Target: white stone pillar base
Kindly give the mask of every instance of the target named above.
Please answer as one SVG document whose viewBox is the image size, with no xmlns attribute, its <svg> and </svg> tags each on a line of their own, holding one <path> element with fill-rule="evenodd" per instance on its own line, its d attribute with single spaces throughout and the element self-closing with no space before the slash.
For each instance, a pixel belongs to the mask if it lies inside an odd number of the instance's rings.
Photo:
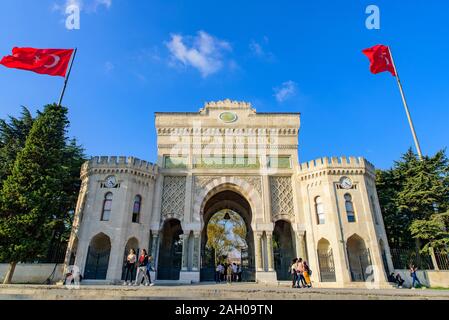
<svg viewBox="0 0 449 320">
<path fill-rule="evenodd" d="M 200 282 L 200 272 L 198 271 L 181 271 L 180 274 L 180 282 L 185 283 L 183 282 L 198 283 Z"/>
<path fill-rule="evenodd" d="M 264 272 L 266 271 L 257 271 L 256 274 L 256 281 L 257 283 L 276 284 L 278 283 L 277 276 L 277 275 L 275 271 Z"/>
</svg>

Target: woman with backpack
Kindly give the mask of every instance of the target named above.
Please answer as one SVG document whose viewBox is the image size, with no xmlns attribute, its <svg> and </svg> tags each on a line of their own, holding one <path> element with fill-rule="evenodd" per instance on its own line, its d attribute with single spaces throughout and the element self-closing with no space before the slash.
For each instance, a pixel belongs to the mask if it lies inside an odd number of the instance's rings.
<svg viewBox="0 0 449 320">
<path fill-rule="evenodd" d="M 311 270 L 306 261 L 304 261 L 303 264 L 304 269 L 303 274 L 306 284 L 307 287 L 310 288 L 312 287 L 312 283 L 310 278 L 311 274 Z"/>
</svg>

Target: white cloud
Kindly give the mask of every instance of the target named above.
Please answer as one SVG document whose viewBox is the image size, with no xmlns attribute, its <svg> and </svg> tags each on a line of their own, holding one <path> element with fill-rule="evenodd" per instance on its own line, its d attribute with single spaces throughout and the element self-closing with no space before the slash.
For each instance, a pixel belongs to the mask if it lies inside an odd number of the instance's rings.
<svg viewBox="0 0 449 320">
<path fill-rule="evenodd" d="M 262 43 L 252 40 L 249 45 L 250 50 L 253 55 L 257 57 L 262 59 L 271 61 L 275 60 L 275 55 L 271 52 L 266 50 L 265 47 L 268 46 L 269 41 L 267 37 L 264 37 Z"/>
<path fill-rule="evenodd" d="M 204 78 L 217 72 L 223 68 L 224 62 L 224 57 L 225 53 L 232 50 L 231 45 L 227 42 L 219 39 L 203 31 L 199 31 L 197 36 L 184 38 L 181 34 L 172 34 L 171 39 L 166 45 L 171 54 L 172 61 L 180 63 L 185 66 L 190 66 L 196 68 Z"/>
<path fill-rule="evenodd" d="M 281 103 L 294 96 L 297 94 L 297 85 L 295 82 L 291 81 L 286 81 L 288 82 L 285 82 L 279 87 L 274 88 L 275 95 L 274 96 L 276 97 L 277 101 Z"/>
</svg>

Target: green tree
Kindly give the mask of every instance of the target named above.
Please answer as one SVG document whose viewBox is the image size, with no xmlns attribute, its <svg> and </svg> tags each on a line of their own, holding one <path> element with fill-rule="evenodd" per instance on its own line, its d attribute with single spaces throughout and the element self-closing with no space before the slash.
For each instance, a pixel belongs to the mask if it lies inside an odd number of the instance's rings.
<svg viewBox="0 0 449 320">
<path fill-rule="evenodd" d="M 433 214 L 429 219 L 423 220 L 414 220 L 410 227 L 410 230 L 414 238 L 421 240 L 426 243 L 422 249 L 421 252 L 426 253 L 431 253 L 431 249 L 436 249 L 443 253 L 449 253 L 449 211 L 444 213 Z"/>
<path fill-rule="evenodd" d="M 0 118 L 0 187 L 7 176 L 11 174 L 12 168 L 18 153 L 23 149 L 27 137 L 33 124 L 34 120 L 30 112 L 26 107 L 22 107 L 21 116 L 17 118 L 11 116 L 6 120 Z"/>
<path fill-rule="evenodd" d="M 401 160 L 397 161 L 391 169 L 382 171 L 378 169 L 376 177 L 377 188 L 388 237 L 391 245 L 395 247 L 404 246 L 409 246 L 414 242 L 419 248 L 421 238 L 412 235 L 411 228 L 412 223 L 416 220 L 429 220 L 437 212 L 443 212 L 449 209 L 449 163 L 444 150 L 438 152 L 432 157 L 425 156 L 421 161 L 416 154 L 410 149 L 402 156 Z"/>
<path fill-rule="evenodd" d="M 0 259 L 10 263 L 10 267 L 3 283 L 10 283 L 17 263 L 22 262 L 30 262 L 44 255 L 48 249 L 57 221 L 56 217 L 61 216 L 61 208 L 65 207 L 66 199 L 64 189 L 67 179 L 68 169 L 64 166 L 66 151 L 66 131 L 68 124 L 67 109 L 54 104 L 46 106 L 44 110 L 35 120 L 22 150 L 18 153 L 10 174 L 4 182 L 0 196 Z"/>
</svg>

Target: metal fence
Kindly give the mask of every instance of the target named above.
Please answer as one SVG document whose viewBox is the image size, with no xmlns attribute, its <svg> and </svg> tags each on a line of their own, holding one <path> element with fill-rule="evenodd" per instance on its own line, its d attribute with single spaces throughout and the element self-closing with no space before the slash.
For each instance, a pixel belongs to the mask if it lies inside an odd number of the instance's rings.
<svg viewBox="0 0 449 320">
<path fill-rule="evenodd" d="M 68 244 L 67 242 L 60 242 L 62 243 L 58 243 L 51 245 L 47 253 L 46 257 L 42 258 L 37 261 L 39 263 L 55 263 L 61 264 L 59 263 L 64 263 L 66 253 Z"/>
<path fill-rule="evenodd" d="M 333 256 L 332 249 L 323 251 L 319 250 L 318 251 L 317 250 L 320 273 L 321 282 L 335 282 L 336 280 L 335 269 Z"/>
<path fill-rule="evenodd" d="M 425 254 L 421 253 L 414 248 L 390 248 L 392 259 L 393 264 L 395 269 L 408 269 L 412 263 L 413 264 L 422 270 L 433 270 L 437 269 L 442 270 L 449 270 L 449 256 L 447 253 L 443 253 L 439 251 L 434 251 L 435 259 L 437 266 L 434 265 L 432 258 L 430 254 Z"/>
<path fill-rule="evenodd" d="M 434 253 L 437 265 L 439 270 L 449 270 L 449 254 L 445 253 L 442 253 L 438 251 L 434 251 Z"/>
</svg>

